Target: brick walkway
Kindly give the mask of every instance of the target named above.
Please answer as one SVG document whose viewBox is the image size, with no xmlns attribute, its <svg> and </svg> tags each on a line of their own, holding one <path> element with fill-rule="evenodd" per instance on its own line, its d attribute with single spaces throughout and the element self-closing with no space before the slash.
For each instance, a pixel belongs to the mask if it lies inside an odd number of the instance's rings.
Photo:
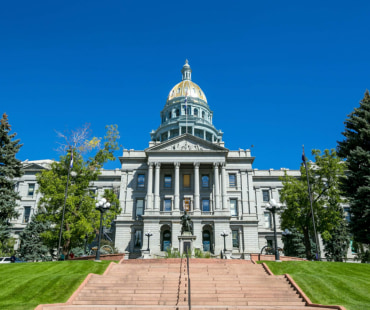
<svg viewBox="0 0 370 310">
<path fill-rule="evenodd" d="M 188 309 L 188 279 L 186 265 L 186 259 L 158 259 L 156 260 L 129 260 L 123 261 L 119 264 L 112 264 L 107 272 L 103 275 L 96 275 L 90 274 L 84 282 L 66 304 L 50 305 L 39 305 L 36 310 L 102 310 L 179 309 Z M 270 276 L 261 265 L 255 265 L 248 261 L 238 260 L 190 259 L 191 301 L 192 309 L 223 310 L 229 309 L 234 310 L 324 310 L 328 307 L 308 307 L 303 299 L 284 276 Z"/>
</svg>

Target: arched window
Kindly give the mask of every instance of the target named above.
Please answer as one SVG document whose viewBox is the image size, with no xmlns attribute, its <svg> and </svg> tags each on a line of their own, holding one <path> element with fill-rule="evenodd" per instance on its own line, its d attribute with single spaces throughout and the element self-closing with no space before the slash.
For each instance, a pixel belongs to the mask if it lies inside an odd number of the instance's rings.
<svg viewBox="0 0 370 310">
<path fill-rule="evenodd" d="M 194 116 L 198 116 L 198 110 L 196 107 L 194 110 Z"/>
<path fill-rule="evenodd" d="M 211 235 L 209 230 L 204 230 L 202 234 L 203 247 L 203 251 L 206 252 L 210 252 L 211 250 Z"/>
<path fill-rule="evenodd" d="M 206 112 L 202 111 L 202 116 L 203 120 L 205 117 L 205 113 Z"/>
<path fill-rule="evenodd" d="M 171 248 L 171 231 L 169 230 L 165 230 L 163 231 L 162 242 L 162 251 L 166 251 L 169 248 Z"/>
<path fill-rule="evenodd" d="M 171 119 L 172 118 L 172 114 L 171 110 L 168 114 L 168 119 Z"/>
</svg>

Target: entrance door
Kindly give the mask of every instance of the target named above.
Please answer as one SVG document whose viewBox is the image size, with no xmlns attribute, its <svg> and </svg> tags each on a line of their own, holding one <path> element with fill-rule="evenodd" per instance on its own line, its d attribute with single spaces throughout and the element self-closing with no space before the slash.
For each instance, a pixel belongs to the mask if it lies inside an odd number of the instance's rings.
<svg viewBox="0 0 370 310">
<path fill-rule="evenodd" d="M 211 239 L 210 232 L 208 230 L 204 230 L 202 234 L 203 244 L 203 251 L 206 252 L 210 252 L 211 250 Z"/>
<path fill-rule="evenodd" d="M 171 248 L 171 232 L 169 230 L 165 230 L 163 233 L 162 250 L 163 251 L 167 251 L 168 248 Z"/>
</svg>

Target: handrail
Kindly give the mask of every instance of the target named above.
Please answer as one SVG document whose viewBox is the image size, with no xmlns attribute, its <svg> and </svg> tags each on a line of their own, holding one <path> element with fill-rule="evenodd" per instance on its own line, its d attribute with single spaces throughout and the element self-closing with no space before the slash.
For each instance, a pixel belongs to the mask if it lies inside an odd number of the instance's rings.
<svg viewBox="0 0 370 310">
<path fill-rule="evenodd" d="M 181 256 L 180 265 L 180 270 L 179 279 L 178 286 L 177 299 L 176 306 L 180 305 L 179 304 L 180 298 L 181 282 L 182 269 L 182 265 L 183 259 Z"/>
<path fill-rule="evenodd" d="M 186 253 L 187 263 L 187 267 L 188 283 L 188 304 L 189 310 L 191 310 L 191 287 L 189 269 L 189 255 L 190 254 Z"/>
</svg>

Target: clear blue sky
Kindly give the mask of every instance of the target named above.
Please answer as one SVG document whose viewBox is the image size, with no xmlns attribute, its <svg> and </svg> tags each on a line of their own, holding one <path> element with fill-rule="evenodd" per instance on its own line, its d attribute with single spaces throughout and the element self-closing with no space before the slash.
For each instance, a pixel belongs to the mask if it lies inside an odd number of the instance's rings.
<svg viewBox="0 0 370 310">
<path fill-rule="evenodd" d="M 335 148 L 344 128 L 343 121 L 363 97 L 365 90 L 370 87 L 370 26 L 369 21 L 370 1 L 124 1 L 3 1 L 0 10 L 0 112 L 6 112 L 13 129 L 24 145 L 18 155 L 21 160 L 56 159 L 60 156 L 55 151 L 58 139 L 55 132 L 79 127 L 90 122 L 95 136 L 103 136 L 105 124 L 118 124 L 121 137 L 120 142 L 124 148 L 141 150 L 148 147 L 149 133 L 160 125 L 160 112 L 172 87 L 182 79 L 180 71 L 187 57 L 193 70 L 192 78 L 203 90 L 214 113 L 214 126 L 224 131 L 225 146 L 231 150 L 252 148 L 252 155 L 256 157 L 254 169 L 282 168 L 298 169 L 304 143 L 307 155 L 311 149 Z M 117 162 L 105 168 L 120 167 Z"/>
</svg>

